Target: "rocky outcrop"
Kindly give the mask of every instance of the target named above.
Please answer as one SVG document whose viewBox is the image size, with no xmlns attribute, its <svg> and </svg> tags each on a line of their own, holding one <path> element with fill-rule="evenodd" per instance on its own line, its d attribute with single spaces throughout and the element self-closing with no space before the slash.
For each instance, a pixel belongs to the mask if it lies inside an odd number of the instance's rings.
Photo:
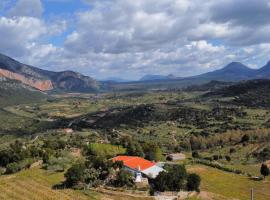
<svg viewBox="0 0 270 200">
<path fill-rule="evenodd" d="M 71 71 L 67 71 L 57 72 L 45 70 L 32 66 L 21 63 L 11 58 L 0 53 L 0 66 L 1 72 L 0 76 L 19 81 L 27 85 L 42 91 L 54 90 L 54 91 L 77 92 L 95 92 L 99 91 L 101 84 L 93 78 Z"/>
<path fill-rule="evenodd" d="M 32 78 L 28 78 L 24 76 L 7 70 L 1 69 L 0 70 L 0 76 L 15 80 L 19 81 L 25 84 L 37 89 L 41 91 L 48 91 L 53 89 L 53 85 L 51 81 L 52 80 L 40 80 Z"/>
</svg>

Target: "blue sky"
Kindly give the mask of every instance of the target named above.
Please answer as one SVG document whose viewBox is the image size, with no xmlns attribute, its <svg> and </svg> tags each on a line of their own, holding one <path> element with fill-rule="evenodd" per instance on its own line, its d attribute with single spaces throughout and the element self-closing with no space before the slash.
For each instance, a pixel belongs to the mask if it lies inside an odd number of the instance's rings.
<svg viewBox="0 0 270 200">
<path fill-rule="evenodd" d="M 253 68 L 262 67 L 270 58 L 270 0 L 191 0 L 107 0 L 0 0 L 0 52 L 10 56 L 22 62 L 46 69 L 58 71 L 65 70 L 72 70 L 80 72 L 98 79 L 104 79 L 108 77 L 119 77 L 125 79 L 137 79 L 146 74 L 173 74 L 177 76 L 188 76 L 202 73 L 218 69 L 233 61 L 239 61 Z"/>
</svg>

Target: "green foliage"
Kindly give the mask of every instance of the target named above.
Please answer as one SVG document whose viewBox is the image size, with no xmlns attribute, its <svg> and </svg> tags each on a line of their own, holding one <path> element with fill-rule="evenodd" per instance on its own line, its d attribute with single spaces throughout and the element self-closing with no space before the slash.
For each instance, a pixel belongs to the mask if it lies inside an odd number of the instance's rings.
<svg viewBox="0 0 270 200">
<path fill-rule="evenodd" d="M 72 158 L 70 157 L 65 156 L 63 157 L 58 157 L 50 156 L 46 164 L 45 165 L 45 169 L 48 170 L 58 172 L 63 172 L 72 162 Z"/>
<path fill-rule="evenodd" d="M 0 80 L 0 107 L 22 104 L 28 103 L 39 102 L 46 97 L 45 94 L 42 93 L 38 91 L 33 91 L 35 90 L 28 88 L 30 87 L 23 86 L 19 81 L 7 80 Z"/>
<path fill-rule="evenodd" d="M 200 185 L 201 179 L 199 175 L 192 173 L 193 174 L 189 174 L 187 178 L 187 189 L 190 191 L 195 191 L 199 192 L 200 190 Z"/>
<path fill-rule="evenodd" d="M 9 163 L 6 167 L 6 174 L 12 174 L 18 172 L 23 169 L 29 168 L 32 163 L 34 163 L 35 160 L 30 158 L 31 159 L 25 159 L 18 162 Z"/>
<path fill-rule="evenodd" d="M 256 155 L 259 161 L 263 161 L 263 162 L 267 160 L 270 160 L 270 148 L 265 148 Z"/>
<path fill-rule="evenodd" d="M 43 148 L 46 148 L 55 150 L 60 149 L 64 149 L 66 146 L 66 142 L 62 140 L 57 140 L 54 139 L 50 140 L 45 140 L 43 146 Z"/>
<path fill-rule="evenodd" d="M 112 144 L 107 144 L 91 143 L 87 148 L 87 154 L 89 155 L 93 155 L 93 156 L 109 158 L 113 157 L 117 155 L 125 154 L 126 153 L 126 149 L 121 146 L 111 145 Z"/>
<path fill-rule="evenodd" d="M 133 141 L 129 140 L 127 146 L 127 154 L 131 156 L 135 156 L 144 157 L 145 155 L 143 151 L 142 147 L 137 141 Z"/>
<path fill-rule="evenodd" d="M 195 159 L 194 162 L 196 163 L 205 165 L 211 167 L 221 170 L 232 173 L 239 174 L 247 175 L 247 173 L 245 173 L 245 172 L 241 170 L 228 167 L 223 165 L 216 162 L 214 162 L 207 160 L 199 159 Z"/>
<path fill-rule="evenodd" d="M 122 169 L 117 173 L 116 178 L 113 184 L 115 185 L 113 186 L 120 187 L 125 187 L 123 186 L 132 187 L 134 184 L 133 178 L 132 174 L 124 169 Z"/>
<path fill-rule="evenodd" d="M 21 170 L 21 169 L 18 163 L 12 162 L 14 163 L 9 163 L 6 167 L 6 173 L 9 174 L 15 173 Z"/>
<path fill-rule="evenodd" d="M 261 167 L 260 171 L 263 176 L 265 177 L 269 175 L 270 173 L 270 171 L 267 165 L 266 164 L 262 164 Z"/>
<path fill-rule="evenodd" d="M 168 165 L 164 167 L 166 171 L 161 172 L 155 179 L 153 182 L 154 188 L 155 190 L 163 192 L 164 191 L 179 191 L 180 189 L 184 189 L 186 185 L 185 184 L 187 176 L 187 173 L 184 165 Z"/>
<path fill-rule="evenodd" d="M 84 182 L 85 180 L 85 172 L 86 168 L 85 164 L 83 164 L 79 163 L 81 164 L 76 164 L 69 168 L 65 174 L 66 181 L 65 182 L 67 186 L 71 187 L 75 186 L 81 182 Z"/>
<path fill-rule="evenodd" d="M 192 153 L 192 157 L 195 158 L 199 158 L 200 156 L 198 152 L 199 151 L 193 151 Z"/>
<path fill-rule="evenodd" d="M 162 154 L 162 151 L 159 146 L 153 143 L 146 143 L 143 145 L 143 149 L 145 156 L 146 159 L 154 161 L 160 161 L 164 160 L 164 158 Z"/>
<path fill-rule="evenodd" d="M 100 183 L 104 183 L 114 170 L 114 168 L 117 168 L 123 165 L 120 163 L 114 163 L 104 157 L 98 157 L 91 155 L 90 154 L 85 161 L 79 164 L 75 164 L 70 168 L 68 170 L 65 175 L 66 179 L 66 185 L 69 187 L 74 187 L 80 185 L 84 185 L 88 187 L 96 186 L 100 184 Z"/>
<path fill-rule="evenodd" d="M 31 157 L 31 155 L 30 153 L 20 141 L 16 140 L 15 143 L 10 144 L 9 148 L 4 150 L 0 151 L 0 166 L 5 167 L 10 163 L 18 162 Z"/>
</svg>

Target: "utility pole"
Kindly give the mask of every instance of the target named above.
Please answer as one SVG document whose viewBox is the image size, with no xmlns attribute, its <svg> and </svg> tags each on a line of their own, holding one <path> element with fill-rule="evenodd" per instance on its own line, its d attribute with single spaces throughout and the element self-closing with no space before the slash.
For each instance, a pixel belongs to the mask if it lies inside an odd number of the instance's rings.
<svg viewBox="0 0 270 200">
<path fill-rule="evenodd" d="M 251 200 L 254 200 L 254 189 L 252 187 L 251 192 Z"/>
</svg>

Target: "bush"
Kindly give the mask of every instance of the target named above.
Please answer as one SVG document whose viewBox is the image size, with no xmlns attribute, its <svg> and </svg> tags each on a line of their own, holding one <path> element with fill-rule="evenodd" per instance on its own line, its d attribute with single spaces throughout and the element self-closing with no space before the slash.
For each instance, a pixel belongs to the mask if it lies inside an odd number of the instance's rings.
<svg viewBox="0 0 270 200">
<path fill-rule="evenodd" d="M 195 191 L 199 192 L 201 190 L 199 189 L 201 180 L 200 176 L 199 176 L 196 174 L 189 174 L 187 180 L 187 187 L 188 191 Z"/>
<path fill-rule="evenodd" d="M 242 174 L 246 175 L 246 173 L 238 169 L 235 169 L 227 167 L 215 162 L 211 162 L 207 160 L 197 159 L 195 160 L 193 160 L 197 163 L 205 165 L 211 167 L 216 168 L 220 170 L 237 174 Z"/>
<path fill-rule="evenodd" d="M 161 172 L 155 179 L 153 183 L 154 187 L 157 191 L 162 191 L 160 192 L 167 191 L 179 191 L 179 190 L 184 188 L 187 175 L 187 173 L 184 165 L 170 165 L 165 166 L 165 168 L 166 171 Z"/>
<path fill-rule="evenodd" d="M 236 149 L 234 148 L 230 148 L 229 153 L 232 154 L 236 152 Z"/>
<path fill-rule="evenodd" d="M 218 155 L 214 155 L 213 158 L 213 160 L 219 160 L 219 156 Z"/>
<path fill-rule="evenodd" d="M 259 161 L 263 161 L 263 162 L 270 159 L 270 149 L 268 148 L 264 148 L 264 149 L 257 154 L 258 155 L 254 155 L 258 158 Z"/>
<path fill-rule="evenodd" d="M 170 155 L 169 154 L 166 158 L 167 161 L 173 161 L 173 157 Z"/>
<path fill-rule="evenodd" d="M 86 168 L 87 167 L 83 164 L 77 164 L 73 165 L 71 168 L 70 167 L 67 171 L 64 176 L 65 176 L 66 180 L 65 182 L 68 187 L 72 187 L 76 185 L 81 182 L 84 182 L 84 171 Z"/>
<path fill-rule="evenodd" d="M 116 180 L 114 182 L 114 186 L 119 187 L 127 186 L 128 187 L 132 187 L 134 183 L 133 180 L 132 174 L 125 170 L 126 169 L 122 169 L 117 173 Z"/>
<path fill-rule="evenodd" d="M 241 139 L 241 143 L 249 142 L 250 140 L 250 139 L 249 135 L 245 134 L 246 135 L 243 135 Z"/>
<path fill-rule="evenodd" d="M 47 170 L 48 170 L 56 172 L 63 172 L 72 162 L 72 157 L 67 155 L 60 155 L 64 157 L 58 157 L 50 156 L 48 160 L 47 161 L 46 165 L 43 167 Z"/>
<path fill-rule="evenodd" d="M 21 170 L 21 168 L 19 164 L 14 162 L 13 163 L 9 163 L 6 167 L 6 174 L 12 174 L 17 172 Z"/>
<path fill-rule="evenodd" d="M 156 161 L 160 161 L 164 159 L 162 153 L 162 152 L 159 146 L 155 144 L 151 143 L 147 143 L 143 145 L 143 149 L 145 156 L 146 159 Z"/>
<path fill-rule="evenodd" d="M 226 154 L 225 158 L 229 163 L 231 161 L 231 157 L 227 155 Z"/>
<path fill-rule="evenodd" d="M 261 173 L 264 177 L 264 178 L 270 174 L 270 171 L 267 165 L 266 164 L 262 164 L 261 167 L 260 171 Z"/>
<path fill-rule="evenodd" d="M 193 151 L 192 153 L 192 157 L 195 158 L 199 158 L 200 156 L 198 152 L 199 151 Z"/>
</svg>

